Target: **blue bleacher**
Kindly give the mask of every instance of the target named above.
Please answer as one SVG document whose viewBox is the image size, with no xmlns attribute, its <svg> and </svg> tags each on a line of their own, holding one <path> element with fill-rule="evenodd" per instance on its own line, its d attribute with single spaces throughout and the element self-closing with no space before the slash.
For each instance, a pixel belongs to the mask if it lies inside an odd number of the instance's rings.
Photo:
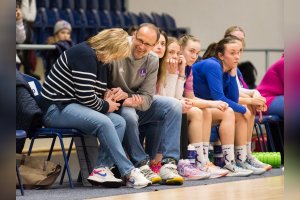
<svg viewBox="0 0 300 200">
<path fill-rule="evenodd" d="M 42 44 L 45 43 L 48 37 L 53 34 L 53 29 L 56 22 L 61 19 L 68 21 L 72 27 L 72 39 L 75 44 L 84 41 L 89 37 L 96 34 L 100 31 L 107 28 L 120 27 L 126 30 L 132 26 L 137 26 L 142 23 L 152 23 L 168 33 L 168 35 L 177 37 L 188 32 L 185 28 L 177 28 L 175 20 L 173 17 L 166 13 L 159 14 L 153 11 L 150 15 L 143 12 L 137 13 L 126 11 L 124 0 L 37 0 L 37 16 L 34 25 L 34 43 Z"/>
</svg>

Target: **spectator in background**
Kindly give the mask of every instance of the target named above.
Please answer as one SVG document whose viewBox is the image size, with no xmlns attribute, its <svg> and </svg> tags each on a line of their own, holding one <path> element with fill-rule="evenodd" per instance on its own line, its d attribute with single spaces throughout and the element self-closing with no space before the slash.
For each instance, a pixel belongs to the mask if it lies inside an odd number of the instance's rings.
<svg viewBox="0 0 300 200">
<path fill-rule="evenodd" d="M 238 69 L 239 69 L 242 75 L 243 79 L 246 83 L 249 89 L 255 89 L 256 87 L 256 81 L 257 71 L 255 67 L 250 61 L 245 61 L 247 62 L 243 62 L 238 65 Z"/>
<path fill-rule="evenodd" d="M 272 114 L 277 115 L 284 119 L 284 55 L 282 55 L 282 57 L 269 68 L 264 76 L 261 81 L 257 88 L 265 98 L 266 96 L 268 109 L 266 113 L 268 114 Z"/>
<path fill-rule="evenodd" d="M 21 9 L 24 21 L 24 24 L 26 32 L 26 39 L 24 43 L 27 44 L 32 44 L 34 35 L 33 30 L 33 24 L 35 20 L 37 12 L 36 1 L 37 0 L 22 0 Z M 36 66 L 36 59 L 35 50 L 23 50 L 21 56 L 21 61 L 24 67 L 24 73 L 25 73 L 34 77 L 38 79 L 40 79 L 40 77 L 34 73 Z"/>
<path fill-rule="evenodd" d="M 17 0 L 16 3 L 16 43 L 23 43 L 25 41 L 26 37 L 26 32 L 24 27 L 22 13 L 20 7 L 21 9 L 21 0 Z M 21 62 L 17 54 L 16 55 L 16 60 L 17 68 L 18 70 L 20 66 L 19 66 Z"/>
<path fill-rule="evenodd" d="M 53 36 L 50 36 L 47 40 L 47 44 L 52 44 L 56 45 L 56 49 L 52 50 L 44 51 L 45 63 L 44 62 L 45 70 L 45 76 L 47 76 L 50 70 L 57 59 L 64 51 L 70 48 L 74 45 L 71 39 L 71 36 L 72 28 L 70 23 L 64 20 L 60 20 L 58 21 L 57 21 L 54 27 Z"/>
</svg>

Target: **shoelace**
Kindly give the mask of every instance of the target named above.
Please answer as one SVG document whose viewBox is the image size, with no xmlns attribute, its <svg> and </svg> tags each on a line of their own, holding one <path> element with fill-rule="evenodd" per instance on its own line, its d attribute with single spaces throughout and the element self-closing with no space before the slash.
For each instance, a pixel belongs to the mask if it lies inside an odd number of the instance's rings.
<svg viewBox="0 0 300 200">
<path fill-rule="evenodd" d="M 176 168 L 169 166 L 170 167 L 165 167 L 175 174 L 178 175 L 178 172 Z"/>
<path fill-rule="evenodd" d="M 140 171 L 142 172 L 141 173 L 147 178 L 152 178 L 150 177 L 154 176 L 154 172 L 150 169 L 144 169 Z"/>
</svg>

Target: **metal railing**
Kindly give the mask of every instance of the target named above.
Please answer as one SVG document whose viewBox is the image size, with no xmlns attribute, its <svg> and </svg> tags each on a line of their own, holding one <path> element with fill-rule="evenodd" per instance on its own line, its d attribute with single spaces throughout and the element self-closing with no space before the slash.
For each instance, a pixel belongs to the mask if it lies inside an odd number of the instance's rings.
<svg viewBox="0 0 300 200">
<path fill-rule="evenodd" d="M 17 50 L 53 50 L 57 47 L 55 45 L 39 44 L 17 44 L 16 47 Z M 269 58 L 270 52 L 284 52 L 284 49 L 277 49 L 271 48 L 273 49 L 244 49 L 244 52 L 264 52 L 265 56 L 265 68 L 267 71 L 267 69 L 269 65 Z M 206 49 L 203 49 L 200 51 L 205 52 Z"/>
<path fill-rule="evenodd" d="M 269 66 L 269 58 L 270 52 L 282 52 L 283 54 L 284 50 L 285 49 L 244 49 L 244 52 L 264 52 L 265 54 L 265 70 L 266 68 L 266 71 Z"/>
</svg>

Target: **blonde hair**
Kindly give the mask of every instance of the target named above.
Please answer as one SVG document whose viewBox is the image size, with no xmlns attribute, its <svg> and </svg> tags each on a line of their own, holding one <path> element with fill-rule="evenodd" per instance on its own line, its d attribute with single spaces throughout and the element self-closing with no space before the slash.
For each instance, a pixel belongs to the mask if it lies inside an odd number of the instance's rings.
<svg viewBox="0 0 300 200">
<path fill-rule="evenodd" d="M 191 40 L 191 41 L 200 43 L 200 39 L 199 39 L 196 37 L 192 35 L 186 34 L 187 35 L 183 35 L 179 40 L 179 45 L 180 45 L 182 49 L 186 47 L 189 40 Z"/>
<path fill-rule="evenodd" d="M 129 56 L 130 54 L 130 46 L 128 38 L 128 34 L 127 32 L 120 28 L 110 28 L 112 29 L 107 29 L 100 32 L 96 35 L 92 37 L 87 40 L 87 44 L 91 46 L 96 52 L 97 56 L 101 56 L 101 62 L 105 63 L 109 63 L 113 61 L 114 60 L 122 59 Z"/>
<path fill-rule="evenodd" d="M 244 30 L 239 26 L 232 26 L 227 29 L 226 30 L 224 36 L 224 38 L 228 36 L 231 36 L 231 33 L 235 31 L 241 31 L 244 35 L 245 36 L 246 36 Z"/>
<path fill-rule="evenodd" d="M 245 35 L 246 37 L 245 32 L 242 27 L 238 26 L 234 25 L 236 26 L 232 26 L 228 28 L 227 28 L 224 34 L 224 38 L 229 37 L 227 36 L 232 36 L 232 33 L 236 31 L 239 31 L 243 33 L 245 38 Z M 244 40 L 242 40 L 243 48 L 245 48 L 246 44 Z"/>
</svg>

